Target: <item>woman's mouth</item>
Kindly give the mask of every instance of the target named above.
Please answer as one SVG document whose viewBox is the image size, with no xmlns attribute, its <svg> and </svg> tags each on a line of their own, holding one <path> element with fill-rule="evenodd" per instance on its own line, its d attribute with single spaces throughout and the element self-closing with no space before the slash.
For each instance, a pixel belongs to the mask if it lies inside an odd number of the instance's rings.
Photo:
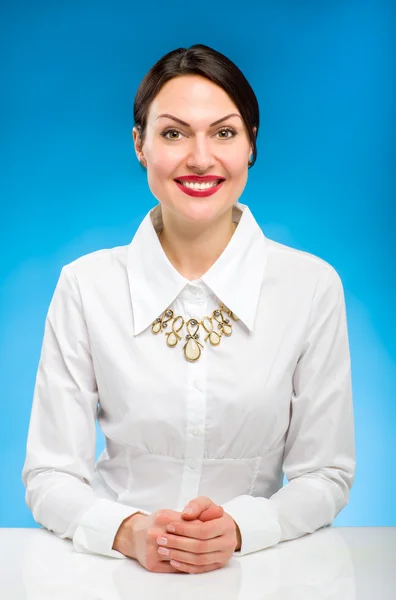
<svg viewBox="0 0 396 600">
<path fill-rule="evenodd" d="M 225 181 L 224 178 L 220 180 L 211 182 L 204 182 L 202 183 L 185 181 L 184 184 L 177 180 L 175 182 L 179 188 L 185 193 L 190 196 L 205 197 L 209 196 L 217 192 Z"/>
</svg>

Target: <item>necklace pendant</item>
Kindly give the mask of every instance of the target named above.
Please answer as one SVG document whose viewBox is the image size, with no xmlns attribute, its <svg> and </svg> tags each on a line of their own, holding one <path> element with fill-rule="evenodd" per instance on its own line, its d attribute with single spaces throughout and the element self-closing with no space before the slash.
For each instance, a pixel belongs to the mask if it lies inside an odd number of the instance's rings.
<svg viewBox="0 0 396 600">
<path fill-rule="evenodd" d="M 167 345 L 171 347 L 172 347 L 176 346 L 180 338 L 174 331 L 165 334 L 167 337 Z"/>
<path fill-rule="evenodd" d="M 208 335 L 210 343 L 214 346 L 216 346 L 220 344 L 221 339 L 221 335 L 214 331 L 213 331 Z"/>
<path fill-rule="evenodd" d="M 227 337 L 231 336 L 232 332 L 232 326 L 224 323 L 222 325 L 222 330 L 225 336 L 226 335 Z"/>
<path fill-rule="evenodd" d="M 158 320 L 153 323 L 152 326 L 152 331 L 154 334 L 158 334 L 161 330 L 162 327 L 161 318 L 158 322 Z"/>
<path fill-rule="evenodd" d="M 194 362 L 198 360 L 201 355 L 201 349 L 200 346 L 202 345 L 193 338 L 191 336 L 186 343 L 183 348 L 185 357 L 189 362 Z"/>
<path fill-rule="evenodd" d="M 208 317 L 204 317 L 202 324 L 208 335 L 205 338 L 205 342 L 208 338 L 212 346 L 218 346 L 221 340 L 221 333 L 217 333 L 217 332 L 213 330 L 213 324 L 212 319 Z"/>
</svg>

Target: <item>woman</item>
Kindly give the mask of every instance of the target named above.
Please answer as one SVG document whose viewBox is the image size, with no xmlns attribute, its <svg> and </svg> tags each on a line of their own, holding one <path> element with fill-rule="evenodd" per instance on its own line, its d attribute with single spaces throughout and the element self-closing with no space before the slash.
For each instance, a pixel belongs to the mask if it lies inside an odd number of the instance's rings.
<svg viewBox="0 0 396 600">
<path fill-rule="evenodd" d="M 347 503 L 355 472 L 355 455 L 350 360 L 344 295 L 341 280 L 333 267 L 320 258 L 267 239 L 247 206 L 239 202 L 256 155 L 259 112 L 256 96 L 240 70 L 228 58 L 205 45 L 173 50 L 158 61 L 141 82 L 135 100 L 133 137 L 136 154 L 146 172 L 150 189 L 159 202 L 144 218 L 130 245 L 92 252 L 63 267 L 48 312 L 33 402 L 23 477 L 27 503 L 36 521 L 62 538 L 71 538 L 76 551 L 134 558 L 150 571 L 199 573 L 223 567 L 230 558 L 269 547 L 328 526 Z M 106 438 L 106 447 L 95 466 L 95 417 Z M 289 481 L 282 487 L 284 473 Z"/>
</svg>

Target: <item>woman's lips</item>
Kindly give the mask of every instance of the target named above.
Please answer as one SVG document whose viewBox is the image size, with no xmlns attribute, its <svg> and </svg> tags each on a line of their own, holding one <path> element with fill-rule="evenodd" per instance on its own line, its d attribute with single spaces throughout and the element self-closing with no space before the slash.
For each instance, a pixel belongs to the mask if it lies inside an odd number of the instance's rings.
<svg viewBox="0 0 396 600">
<path fill-rule="evenodd" d="M 204 190 L 197 190 L 186 186 L 180 183 L 179 181 L 175 180 L 175 182 L 182 191 L 188 195 L 198 197 L 205 197 L 210 196 L 218 191 L 224 182 L 225 180 L 220 181 L 217 185 L 208 188 Z"/>
</svg>

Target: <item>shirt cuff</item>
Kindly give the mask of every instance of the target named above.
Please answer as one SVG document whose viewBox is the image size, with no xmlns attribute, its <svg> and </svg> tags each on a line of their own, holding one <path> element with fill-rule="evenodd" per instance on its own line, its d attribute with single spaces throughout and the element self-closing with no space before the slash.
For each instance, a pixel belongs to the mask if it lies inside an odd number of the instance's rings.
<svg viewBox="0 0 396 600">
<path fill-rule="evenodd" d="M 241 495 L 221 505 L 224 511 L 230 515 L 238 525 L 241 535 L 241 550 L 233 552 L 236 557 L 264 549 L 277 544 L 281 537 L 281 529 L 277 518 L 276 507 L 270 500 L 260 497 L 255 497 L 248 495 Z"/>
<path fill-rule="evenodd" d="M 97 502 L 82 514 L 78 520 L 78 526 L 73 536 L 73 543 L 74 549 L 78 552 L 103 555 L 115 558 L 128 558 L 122 553 L 112 549 L 115 537 L 122 522 L 127 518 L 138 512 L 147 515 L 152 514 L 144 510 L 130 506 L 125 505 L 106 499 L 98 499 Z"/>
</svg>

